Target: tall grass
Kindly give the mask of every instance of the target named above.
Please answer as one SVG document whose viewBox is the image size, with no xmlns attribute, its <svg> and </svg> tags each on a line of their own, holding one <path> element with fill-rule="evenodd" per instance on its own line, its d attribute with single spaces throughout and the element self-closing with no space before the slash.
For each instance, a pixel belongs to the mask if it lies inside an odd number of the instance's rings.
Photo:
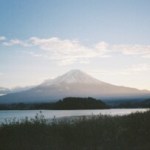
<svg viewBox="0 0 150 150">
<path fill-rule="evenodd" d="M 26 119 L 21 122 L 13 122 L 9 124 L 4 124 L 0 126 L 0 150 L 150 150 L 150 111 L 146 112 L 136 113 L 124 116 L 106 116 L 100 115 L 98 116 L 94 116 L 90 118 L 82 117 L 78 119 L 71 122 L 65 121 L 58 121 L 54 119 L 52 123 L 48 124 L 43 115 L 38 115 L 32 120 L 26 118 Z"/>
</svg>

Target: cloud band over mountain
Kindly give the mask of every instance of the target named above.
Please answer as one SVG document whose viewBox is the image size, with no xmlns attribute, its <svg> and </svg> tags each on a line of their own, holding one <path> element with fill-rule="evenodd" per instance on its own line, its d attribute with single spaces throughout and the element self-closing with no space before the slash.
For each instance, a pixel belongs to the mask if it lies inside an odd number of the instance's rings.
<svg viewBox="0 0 150 150">
<path fill-rule="evenodd" d="M 122 55 L 135 56 L 141 57 L 144 58 L 150 58 L 150 45 L 146 45 L 132 44 L 133 45 L 125 44 L 110 44 L 106 42 L 102 41 L 95 44 L 91 46 L 86 46 L 88 45 L 84 44 L 77 40 L 63 39 L 56 37 L 45 38 L 31 37 L 26 40 L 14 39 L 9 40 L 5 37 L 4 36 L 0 36 L 1 45 L 6 46 L 13 46 L 28 47 L 33 48 L 31 47 L 35 47 L 39 50 L 35 51 L 28 51 L 28 54 L 32 55 L 34 57 L 39 57 L 52 60 L 58 60 L 60 61 L 62 65 L 66 65 L 71 64 L 77 61 L 81 63 L 87 63 L 91 59 L 100 57 L 101 58 L 113 57 L 113 55 L 117 53 Z M 83 62 L 82 59 L 86 59 Z"/>
</svg>

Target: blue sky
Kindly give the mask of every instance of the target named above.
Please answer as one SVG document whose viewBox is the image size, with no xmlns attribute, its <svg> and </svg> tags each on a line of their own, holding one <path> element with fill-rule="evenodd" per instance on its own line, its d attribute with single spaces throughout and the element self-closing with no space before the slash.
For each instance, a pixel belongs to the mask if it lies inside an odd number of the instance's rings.
<svg viewBox="0 0 150 150">
<path fill-rule="evenodd" d="M 0 0 L 0 86 L 8 87 L 23 86 L 34 84 L 37 84 L 48 78 L 52 78 L 64 73 L 69 70 L 74 69 L 80 69 L 92 75 L 101 80 L 115 84 L 150 90 L 150 40 L 150 0 L 24 0 Z"/>
</svg>

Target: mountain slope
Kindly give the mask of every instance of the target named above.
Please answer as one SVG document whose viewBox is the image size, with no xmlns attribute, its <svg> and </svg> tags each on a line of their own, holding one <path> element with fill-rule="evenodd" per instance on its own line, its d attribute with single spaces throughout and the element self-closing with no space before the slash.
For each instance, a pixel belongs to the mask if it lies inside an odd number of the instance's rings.
<svg viewBox="0 0 150 150">
<path fill-rule="evenodd" d="M 10 92 L 10 89 L 2 87 L 0 87 L 0 96 L 3 95 L 4 95 Z"/>
<path fill-rule="evenodd" d="M 28 86 L 26 87 L 22 87 L 8 88 L 0 87 L 0 96 L 5 95 L 11 93 L 13 93 L 25 91 L 32 88 L 33 87 L 35 86 Z"/>
<path fill-rule="evenodd" d="M 140 98 L 144 97 L 145 98 L 150 96 L 150 92 L 148 91 L 143 91 L 133 88 L 118 86 L 103 82 L 94 78 L 87 74 L 79 70 L 72 70 L 63 75 L 56 78 L 52 80 L 48 80 L 37 86 L 28 90 L 20 92 L 8 94 L 0 97 L 0 103 L 4 103 L 23 102 L 41 102 L 56 101 L 65 97 L 91 97 L 98 98 L 106 100 L 107 99 L 117 98 L 119 99 L 132 98 L 132 99 L 136 98 Z"/>
</svg>

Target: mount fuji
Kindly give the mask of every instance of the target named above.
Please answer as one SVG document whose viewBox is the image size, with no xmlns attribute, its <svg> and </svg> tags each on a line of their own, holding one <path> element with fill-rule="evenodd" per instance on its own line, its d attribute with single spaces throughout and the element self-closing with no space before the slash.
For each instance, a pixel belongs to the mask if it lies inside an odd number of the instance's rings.
<svg viewBox="0 0 150 150">
<path fill-rule="evenodd" d="M 105 100 L 116 99 L 133 99 L 146 98 L 150 97 L 150 91 L 144 90 L 140 90 L 133 88 L 118 86 L 104 82 L 94 78 L 86 73 L 83 72 L 79 70 L 72 70 L 54 79 L 44 81 L 43 83 L 30 89 L 24 91 L 12 93 L 7 94 L 3 96 L 0 96 L 0 103 L 18 103 L 49 102 L 54 102 L 65 97 L 93 97 L 99 99 Z"/>
</svg>

